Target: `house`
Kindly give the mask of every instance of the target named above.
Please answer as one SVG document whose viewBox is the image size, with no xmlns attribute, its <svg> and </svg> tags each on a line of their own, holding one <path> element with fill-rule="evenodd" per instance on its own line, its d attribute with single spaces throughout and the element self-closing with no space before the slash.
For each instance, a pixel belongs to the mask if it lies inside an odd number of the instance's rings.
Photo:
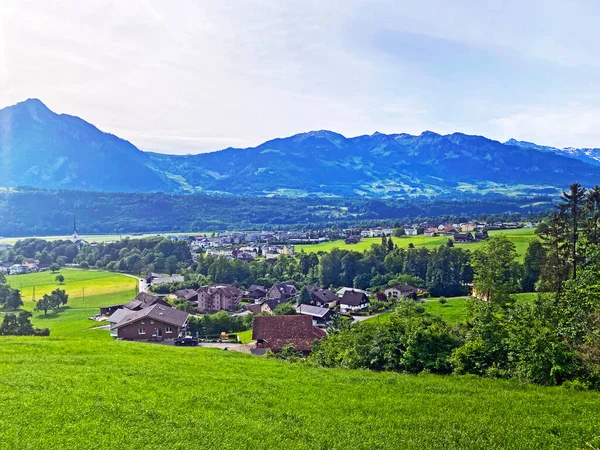
<svg viewBox="0 0 600 450">
<path fill-rule="evenodd" d="M 342 287 L 341 289 L 336 292 L 336 294 L 338 298 L 342 298 L 346 291 L 350 291 L 363 293 L 367 296 L 369 295 L 367 291 L 350 287 Z"/>
<path fill-rule="evenodd" d="M 319 289 L 311 291 L 311 303 L 316 306 L 328 308 L 332 308 L 336 306 L 339 299 L 338 299 L 337 295 L 333 293 L 330 289 Z"/>
<path fill-rule="evenodd" d="M 13 264 L 15 265 L 10 266 L 9 270 L 8 271 L 9 275 L 11 275 L 26 274 L 31 272 L 31 268 L 29 266 L 25 265 Z"/>
<path fill-rule="evenodd" d="M 124 304 L 117 304 L 119 305 L 114 305 L 103 307 L 100 308 L 100 314 L 105 316 L 109 316 L 116 312 L 116 311 L 124 308 Z M 130 311 L 132 310 L 128 310 L 126 311 Z"/>
<path fill-rule="evenodd" d="M 437 229 L 435 228 L 427 228 L 424 232 L 424 236 L 429 237 L 433 237 L 438 235 Z"/>
<path fill-rule="evenodd" d="M 267 294 L 267 290 L 265 286 L 257 285 L 251 285 L 248 289 L 246 296 L 250 298 L 257 299 L 264 298 Z"/>
<path fill-rule="evenodd" d="M 458 232 L 454 226 L 447 226 L 443 228 L 444 235 L 445 234 L 449 235 L 450 234 L 454 234 Z"/>
<path fill-rule="evenodd" d="M 467 243 L 472 242 L 475 240 L 472 234 L 470 233 L 455 233 L 454 236 L 454 241 L 457 243 Z"/>
<path fill-rule="evenodd" d="M 461 223 L 459 226 L 461 230 L 461 232 L 465 233 L 469 233 L 475 231 L 476 229 L 477 228 L 475 223 L 473 222 L 469 222 L 465 223 Z"/>
<path fill-rule="evenodd" d="M 339 301 L 340 309 L 341 312 L 358 311 L 368 307 L 369 303 L 368 296 L 364 292 L 360 292 L 357 290 L 352 290 L 350 291 L 345 291 L 342 297 Z"/>
<path fill-rule="evenodd" d="M 176 290 L 174 295 L 178 298 L 183 298 L 187 300 L 192 303 L 197 303 L 198 299 L 198 293 L 196 290 L 192 289 L 183 289 L 179 290 Z"/>
<path fill-rule="evenodd" d="M 290 298 L 294 296 L 298 293 L 296 288 L 293 283 L 282 283 L 280 284 L 276 284 L 272 286 L 268 293 L 269 299 L 277 299 L 280 303 L 286 301 Z"/>
<path fill-rule="evenodd" d="M 145 292 L 140 292 L 134 299 L 127 303 L 122 306 L 126 309 L 135 310 L 135 311 L 147 308 L 156 304 L 160 304 L 164 306 L 169 306 L 169 303 L 162 298 L 161 297 L 152 295 Z"/>
<path fill-rule="evenodd" d="M 110 333 L 111 337 L 118 337 L 117 328 L 114 327 L 127 316 L 133 313 L 133 311 L 128 309 L 122 308 L 116 310 L 109 315 L 108 321 L 110 324 Z M 101 310 L 102 312 L 102 307 Z"/>
<path fill-rule="evenodd" d="M 406 236 L 416 236 L 417 234 L 417 229 L 415 228 L 405 228 L 404 231 Z"/>
<path fill-rule="evenodd" d="M 393 286 L 383 290 L 388 298 L 393 298 L 397 299 L 402 298 L 408 299 L 409 298 L 416 299 L 417 294 L 425 291 L 425 290 L 417 288 L 407 284 L 403 284 L 399 285 Z"/>
<path fill-rule="evenodd" d="M 258 316 L 254 318 L 252 337 L 258 349 L 269 349 L 274 352 L 279 352 L 285 345 L 292 345 L 296 351 L 300 351 L 306 353 L 310 352 L 312 345 L 316 340 L 326 337 L 326 332 L 313 325 L 312 317 L 308 315 L 283 315 L 281 316 Z"/>
<path fill-rule="evenodd" d="M 359 243 L 361 241 L 361 237 L 359 236 L 351 236 L 345 239 L 345 244 L 346 244 L 350 245 Z"/>
<path fill-rule="evenodd" d="M 189 316 L 187 312 L 182 311 L 160 304 L 156 304 L 150 307 L 142 309 L 123 316 L 119 322 L 111 326 L 111 335 L 116 335 L 117 339 L 138 340 L 153 340 L 174 339 L 184 332 Z"/>
<path fill-rule="evenodd" d="M 307 305 L 301 304 L 295 309 L 298 314 L 311 316 L 313 320 L 313 325 L 324 325 L 329 323 L 335 313 L 334 311 L 328 308 L 324 308 L 316 306 L 311 305 Z"/>
<path fill-rule="evenodd" d="M 230 310 L 237 304 L 241 291 L 233 285 L 211 285 L 202 287 L 197 291 L 198 295 L 198 310 L 200 313 L 219 310 Z"/>
</svg>

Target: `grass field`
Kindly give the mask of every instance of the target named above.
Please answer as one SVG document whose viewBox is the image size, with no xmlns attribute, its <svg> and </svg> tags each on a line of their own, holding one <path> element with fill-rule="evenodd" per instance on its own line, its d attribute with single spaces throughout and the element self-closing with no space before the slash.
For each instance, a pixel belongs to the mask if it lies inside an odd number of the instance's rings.
<svg viewBox="0 0 600 450">
<path fill-rule="evenodd" d="M 374 243 L 381 243 L 381 238 L 364 238 L 357 244 L 347 244 L 342 240 L 334 241 L 318 244 L 296 245 L 296 251 L 313 252 L 328 252 L 335 248 L 351 250 L 362 252 L 367 251 Z M 533 239 L 537 239 L 533 228 L 522 228 L 513 230 L 494 230 L 489 232 L 489 236 L 500 235 L 506 235 L 515 245 L 519 261 L 522 261 L 529 243 Z M 411 243 L 416 247 L 422 247 L 430 249 L 436 248 L 447 243 L 449 236 L 426 237 L 422 235 L 408 237 L 393 238 L 394 243 L 400 248 L 408 248 Z M 481 246 L 485 242 L 481 241 L 467 244 L 454 244 L 460 248 L 464 248 L 473 250 Z"/>
<path fill-rule="evenodd" d="M 465 322 L 467 317 L 467 312 L 466 305 L 467 297 L 457 297 L 455 298 L 448 298 L 445 305 L 440 304 L 437 298 L 432 298 L 425 302 L 420 303 L 429 314 L 441 316 L 447 323 L 454 325 Z M 387 312 L 371 318 L 364 321 L 363 323 L 384 323 L 388 321 L 391 313 Z"/>
<path fill-rule="evenodd" d="M 481 449 L 600 448 L 600 394 L 471 377 L 422 375 L 414 376 L 363 371 L 316 368 L 215 349 L 189 348 L 112 340 L 106 330 L 90 329 L 101 324 L 87 319 L 97 307 L 127 301 L 135 295 L 135 279 L 109 273 L 71 270 L 63 272 L 74 293 L 82 283 L 93 293 L 56 313 L 34 313 L 34 325 L 51 328 L 50 338 L 0 337 L 0 448 L 64 448 L 175 449 L 202 448 L 239 449 L 291 448 L 296 449 L 477 448 Z M 423 303 L 427 309 L 452 321 L 460 321 L 466 301 L 455 297 L 442 307 L 437 301 Z M 36 286 L 55 288 L 44 273 L 10 277 L 11 284 L 22 283 L 23 290 Z M 251 331 L 239 333 L 244 341 L 251 339 Z M 30 300 L 24 307 L 33 308 Z"/>
<path fill-rule="evenodd" d="M 244 344 L 246 344 L 252 342 L 252 330 L 249 330 L 245 331 L 236 333 L 240 339 L 240 341 Z"/>
<path fill-rule="evenodd" d="M 251 449 L 282 448 L 306 449 L 465 448 L 502 448 L 525 449 L 554 448 L 591 448 L 600 446 L 600 394 L 556 388 L 544 388 L 512 382 L 453 376 L 416 376 L 306 367 L 220 350 L 175 347 L 110 340 L 104 331 L 87 331 L 88 338 L 4 338 L 0 350 L 0 439 L 3 448 L 157 448 L 184 449 L 188 448 Z"/>
<path fill-rule="evenodd" d="M 137 295 L 137 282 L 135 278 L 109 272 L 68 269 L 62 269 L 60 273 L 65 276 L 65 284 L 59 285 L 54 279 L 56 275 L 49 272 L 44 272 L 11 276 L 7 277 L 9 285 L 22 291 L 23 309 L 33 312 L 32 322 L 36 327 L 49 328 L 52 336 L 59 336 L 68 335 L 102 325 L 88 318 L 99 312 L 99 307 L 128 302 Z M 33 300 L 33 290 L 35 286 L 35 300 L 57 288 L 64 289 L 69 295 L 68 304 L 57 311 L 49 311 L 47 315 L 42 312 L 33 311 L 35 304 Z"/>
</svg>

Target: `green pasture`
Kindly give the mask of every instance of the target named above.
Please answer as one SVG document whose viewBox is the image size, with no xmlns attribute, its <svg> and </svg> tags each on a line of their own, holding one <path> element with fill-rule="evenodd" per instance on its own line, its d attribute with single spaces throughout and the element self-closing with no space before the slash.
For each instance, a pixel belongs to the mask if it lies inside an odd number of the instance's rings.
<svg viewBox="0 0 600 450">
<path fill-rule="evenodd" d="M 457 297 L 453 298 L 447 298 L 447 303 L 443 305 L 439 303 L 439 298 L 430 298 L 423 302 L 419 303 L 419 305 L 424 307 L 429 314 L 440 316 L 448 323 L 454 325 L 465 322 L 467 317 L 467 309 L 466 307 L 467 297 Z M 361 323 L 386 323 L 390 319 L 391 312 L 386 312 L 365 320 Z"/>
<path fill-rule="evenodd" d="M 372 245 L 381 243 L 381 238 L 363 238 L 358 244 L 347 244 L 342 240 L 328 242 L 317 244 L 296 245 L 296 251 L 313 252 L 328 252 L 335 248 L 363 252 L 369 249 Z M 530 241 L 537 238 L 533 228 L 523 228 L 512 230 L 493 230 L 488 233 L 491 236 L 502 234 L 507 236 L 515 245 L 519 261 L 522 261 Z M 450 236 L 427 237 L 422 235 L 408 237 L 392 238 L 394 243 L 400 248 L 408 248 L 411 243 L 418 248 L 422 247 L 430 249 L 436 248 L 447 243 Z M 483 240 L 478 242 L 463 244 L 454 244 L 458 247 L 472 250 L 478 248 L 485 242 Z"/>
</svg>

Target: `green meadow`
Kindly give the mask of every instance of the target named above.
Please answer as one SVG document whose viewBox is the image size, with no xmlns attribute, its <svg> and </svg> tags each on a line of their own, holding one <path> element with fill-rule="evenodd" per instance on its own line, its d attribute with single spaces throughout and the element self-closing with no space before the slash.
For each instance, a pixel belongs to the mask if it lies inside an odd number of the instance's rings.
<svg viewBox="0 0 600 450">
<path fill-rule="evenodd" d="M 454 325 L 465 322 L 467 318 L 467 311 L 466 307 L 467 297 L 457 297 L 453 298 L 447 298 L 447 301 L 444 305 L 440 304 L 438 298 L 431 298 L 419 304 L 430 314 L 440 316 L 448 323 Z M 391 314 L 390 312 L 386 312 L 366 320 L 362 323 L 386 323 L 389 319 Z"/>
<path fill-rule="evenodd" d="M 11 287 L 21 290 L 22 297 L 24 304 L 22 308 L 33 313 L 32 322 L 36 327 L 51 329 L 51 336 L 60 336 L 103 325 L 88 318 L 99 312 L 99 307 L 127 302 L 136 296 L 138 283 L 136 278 L 110 272 L 70 269 L 63 269 L 59 272 L 52 274 L 48 271 L 44 272 L 10 276 L 6 278 Z M 34 311 L 35 305 L 34 301 L 51 292 L 57 288 L 64 289 L 69 295 L 68 304 L 56 311 L 48 311 L 47 316 L 42 312 Z M 65 281 L 62 285 L 55 281 L 55 277 L 59 273 L 65 277 Z M 35 299 L 33 295 L 35 287 Z"/>
<path fill-rule="evenodd" d="M 106 331 L 90 330 L 83 333 L 57 338 L 4 338 L 0 347 L 0 441 L 3 448 L 154 448 L 185 449 L 189 448 L 248 449 L 286 448 L 301 449 L 380 449 L 501 448 L 524 449 L 555 448 L 597 448 L 600 443 L 600 394 L 471 377 L 422 375 L 415 376 L 301 366 L 238 353 L 212 349 L 186 348 L 111 340 Z"/>
<path fill-rule="evenodd" d="M 70 299 L 67 307 L 46 316 L 34 311 L 34 325 L 51 328 L 51 337 L 0 337 L 0 448 L 54 448 L 185 449 L 189 448 L 250 449 L 281 448 L 306 449 L 398 449 L 475 448 L 479 449 L 600 448 L 600 394 L 560 388 L 547 388 L 510 381 L 461 376 L 409 375 L 311 367 L 229 351 L 201 348 L 185 348 L 138 342 L 114 341 L 107 330 L 93 329 L 103 324 L 88 319 L 101 306 L 124 302 L 135 296 L 135 279 L 106 272 L 65 270 L 65 287 L 75 294 L 82 285 L 94 295 Z M 465 298 L 451 298 L 444 307 L 435 300 L 423 303 L 424 308 L 455 323 L 465 320 Z M 36 286 L 36 292 L 57 287 L 45 273 L 10 277 L 9 282 L 26 290 Z M 239 334 L 245 342 L 251 338 L 251 331 Z M 24 309 L 32 310 L 34 304 L 28 299 Z"/>
<path fill-rule="evenodd" d="M 347 244 L 342 240 L 340 240 L 317 244 L 296 245 L 296 251 L 313 252 L 328 252 L 335 248 L 363 252 L 369 249 L 371 245 L 381 243 L 381 238 L 363 238 L 358 244 Z M 529 243 L 532 239 L 536 239 L 535 230 L 532 228 L 523 228 L 512 230 L 493 230 L 489 232 L 489 236 L 500 235 L 505 235 L 514 243 L 519 260 L 522 261 Z M 422 247 L 430 249 L 436 248 L 447 243 L 449 238 L 448 236 L 427 237 L 423 235 L 396 238 L 392 238 L 394 243 L 400 248 L 408 248 L 411 243 L 418 248 Z M 454 244 L 458 247 L 473 250 L 483 245 L 484 241 L 464 244 Z"/>
</svg>

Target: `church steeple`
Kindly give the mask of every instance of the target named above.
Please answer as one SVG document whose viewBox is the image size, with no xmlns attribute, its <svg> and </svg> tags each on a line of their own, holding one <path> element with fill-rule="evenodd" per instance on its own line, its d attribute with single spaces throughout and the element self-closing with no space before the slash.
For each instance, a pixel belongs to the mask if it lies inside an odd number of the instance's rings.
<svg viewBox="0 0 600 450">
<path fill-rule="evenodd" d="M 76 224 L 76 218 L 74 214 L 73 231 L 73 239 L 72 237 L 73 242 L 77 241 L 78 239 L 77 229 Z"/>
</svg>

